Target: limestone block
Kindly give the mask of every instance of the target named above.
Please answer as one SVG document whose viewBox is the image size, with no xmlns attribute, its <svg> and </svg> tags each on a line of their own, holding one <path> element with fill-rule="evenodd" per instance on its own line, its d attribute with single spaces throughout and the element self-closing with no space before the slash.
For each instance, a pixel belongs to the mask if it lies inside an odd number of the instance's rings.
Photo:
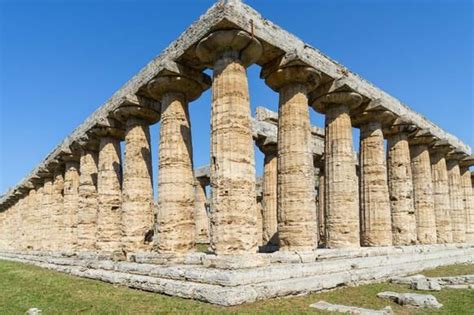
<svg viewBox="0 0 474 315">
<path fill-rule="evenodd" d="M 474 243 L 474 195 L 472 187 L 471 178 L 471 173 L 468 167 L 464 166 L 461 169 L 461 189 L 464 203 L 464 207 L 466 214 L 466 242 L 470 243 Z"/>
<path fill-rule="evenodd" d="M 121 224 L 121 193 L 122 175 L 121 156 L 120 139 L 107 135 L 100 138 L 100 143 L 98 159 L 98 174 L 97 187 L 98 201 L 97 224 L 97 241 L 96 246 L 99 251 L 112 252 L 120 250 Z"/>
<path fill-rule="evenodd" d="M 394 313 L 389 305 L 381 310 L 376 310 L 364 308 L 336 304 L 332 304 L 324 301 L 319 301 L 319 302 L 311 304 L 310 307 L 320 310 L 331 312 L 343 313 L 348 314 L 371 315 L 390 315 Z"/>
<path fill-rule="evenodd" d="M 70 160 L 65 162 L 64 189 L 63 208 L 65 216 L 65 234 L 66 238 L 65 242 L 70 250 L 76 250 L 78 245 L 77 234 L 78 217 L 79 197 L 79 162 Z"/>
<path fill-rule="evenodd" d="M 381 122 L 375 122 L 366 123 L 361 126 L 360 141 L 360 192 L 361 218 L 361 245 L 366 246 L 387 246 L 392 245 L 392 236 L 391 217 L 387 177 L 384 140 Z"/>
<path fill-rule="evenodd" d="M 51 249 L 57 251 L 64 250 L 64 245 L 66 244 L 65 225 L 65 220 L 63 199 L 64 181 L 63 169 L 58 167 L 54 170 L 53 187 L 52 186 L 51 224 L 50 228 L 52 232 L 52 235 L 50 235 L 52 245 Z"/>
<path fill-rule="evenodd" d="M 412 280 L 411 284 L 410 285 L 411 289 L 417 290 L 430 291 L 440 291 L 441 287 L 437 280 L 425 279 Z"/>
<path fill-rule="evenodd" d="M 51 237 L 54 237 L 51 234 L 51 214 L 53 199 L 52 201 L 53 185 L 53 179 L 49 177 L 44 179 L 44 183 L 43 188 L 41 206 L 41 250 L 51 250 L 52 245 L 51 242 Z"/>
<path fill-rule="evenodd" d="M 467 218 L 465 209 L 464 207 L 462 194 L 461 189 L 461 178 L 460 174 L 459 161 L 455 159 L 448 159 L 447 162 L 449 193 L 450 198 L 451 210 L 452 234 L 454 243 L 462 243 L 466 241 L 466 222 Z"/>
<path fill-rule="evenodd" d="M 388 299 L 393 301 L 398 304 L 403 305 L 401 306 L 408 305 L 418 307 L 424 307 L 441 308 L 443 305 L 438 302 L 436 298 L 432 295 L 419 294 L 411 293 L 399 293 L 387 291 L 385 292 L 381 292 L 376 295 L 383 299 Z"/>
<path fill-rule="evenodd" d="M 415 144 L 410 147 L 411 161 L 413 179 L 414 197 L 415 213 L 417 228 L 417 239 L 420 244 L 432 244 L 436 243 L 436 224 L 434 208 L 433 189 L 430 158 L 427 144 Z"/>
<path fill-rule="evenodd" d="M 133 117 L 129 117 L 126 122 L 125 141 L 125 150 L 123 178 L 121 229 L 122 236 L 121 240 L 123 249 L 127 252 L 145 250 L 149 250 L 151 239 L 149 237 L 153 230 L 153 194 L 151 149 L 149 123 L 145 120 Z"/>
<path fill-rule="evenodd" d="M 436 151 L 431 154 L 433 189 L 434 204 L 437 236 L 437 243 L 452 243 L 452 229 L 450 212 L 451 208 L 449 194 L 448 177 L 445 156 L 445 152 Z"/>
<path fill-rule="evenodd" d="M 96 152 L 84 149 L 81 153 L 80 163 L 79 194 L 79 199 L 78 222 L 77 228 L 78 240 L 78 247 L 80 251 L 92 251 L 96 249 L 97 225 L 98 205 L 97 188 L 98 156 Z"/>
</svg>

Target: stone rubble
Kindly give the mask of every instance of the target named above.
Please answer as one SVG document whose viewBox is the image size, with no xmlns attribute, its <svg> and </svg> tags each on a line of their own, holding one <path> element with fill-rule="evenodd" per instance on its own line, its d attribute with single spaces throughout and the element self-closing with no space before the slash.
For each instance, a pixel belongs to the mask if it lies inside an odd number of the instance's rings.
<svg viewBox="0 0 474 315">
<path fill-rule="evenodd" d="M 390 306 L 388 306 L 380 310 L 376 310 L 364 308 L 336 304 L 332 304 L 324 301 L 320 301 L 309 306 L 311 307 L 320 310 L 331 312 L 335 312 L 347 314 L 370 315 L 393 315 L 394 313 Z"/>
<path fill-rule="evenodd" d="M 411 293 L 399 293 L 387 291 L 385 292 L 381 292 L 376 295 L 383 299 L 387 299 L 392 301 L 400 305 L 405 306 L 423 307 L 440 309 L 443 305 L 438 302 L 436 298 L 432 295 L 421 294 Z"/>
</svg>

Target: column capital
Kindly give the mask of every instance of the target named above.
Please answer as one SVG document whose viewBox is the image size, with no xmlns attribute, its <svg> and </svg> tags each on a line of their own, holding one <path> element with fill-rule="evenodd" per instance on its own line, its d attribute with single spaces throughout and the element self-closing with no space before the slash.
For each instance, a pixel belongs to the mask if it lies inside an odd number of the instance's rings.
<svg viewBox="0 0 474 315">
<path fill-rule="evenodd" d="M 265 80 L 266 84 L 271 88 L 277 92 L 283 87 L 290 84 L 302 84 L 306 86 L 308 92 L 317 88 L 321 81 L 321 73 L 314 68 L 301 61 L 294 53 L 288 53 L 283 56 L 276 59 L 266 64 L 261 70 L 260 77 Z"/>
<path fill-rule="evenodd" d="M 125 125 L 130 118 L 135 118 L 144 120 L 151 124 L 158 122 L 160 119 L 160 110 L 161 106 L 160 103 L 155 100 L 146 97 L 134 95 L 128 95 L 123 97 L 121 103 L 118 108 L 113 111 L 112 114 L 113 118 L 119 121 Z"/>
<path fill-rule="evenodd" d="M 108 117 L 101 120 L 92 127 L 88 132 L 99 138 L 104 137 L 110 137 L 120 139 L 124 139 L 124 127 L 122 123 L 112 118 Z"/>
<path fill-rule="evenodd" d="M 434 143 L 435 141 L 439 140 L 436 136 L 432 135 L 429 129 L 418 129 L 409 135 L 409 141 L 410 145 L 430 145 Z"/>
<path fill-rule="evenodd" d="M 229 30 L 218 30 L 211 33 L 202 39 L 196 46 L 196 54 L 203 64 L 208 67 L 213 68 L 215 62 L 220 58 L 226 55 L 228 55 L 240 60 L 242 64 L 246 67 L 256 62 L 262 54 L 263 50 L 262 43 L 251 34 L 242 30 L 233 29 Z"/>
<path fill-rule="evenodd" d="M 375 122 L 376 123 L 380 123 L 383 127 L 387 127 L 392 125 L 397 118 L 395 114 L 387 110 L 383 107 L 380 99 L 375 99 L 370 101 L 366 106 L 362 106 L 352 113 L 351 114 L 351 119 L 352 125 L 356 127 L 360 127 L 367 124 Z"/>
<path fill-rule="evenodd" d="M 447 154 L 446 159 L 448 161 L 457 161 L 459 164 L 460 162 L 460 161 L 467 157 L 467 154 L 465 152 L 458 150 L 453 150 Z"/>
<path fill-rule="evenodd" d="M 360 94 L 350 91 L 336 91 L 318 96 L 314 93 L 310 95 L 310 103 L 313 108 L 317 111 L 321 113 L 326 113 L 328 107 L 343 105 L 347 106 L 351 110 L 357 107 L 362 104 L 363 98 Z"/>
<path fill-rule="evenodd" d="M 156 100 L 161 101 L 163 97 L 166 93 L 180 93 L 185 95 L 187 101 L 190 102 L 196 99 L 206 90 L 211 86 L 211 79 L 205 74 L 199 71 L 185 67 L 176 63 L 174 63 L 159 74 L 147 84 L 147 92 Z"/>
<path fill-rule="evenodd" d="M 461 160 L 460 161 L 460 165 L 461 167 L 465 167 L 469 168 L 470 166 L 474 166 L 474 155 L 472 154 L 466 157 Z"/>
<path fill-rule="evenodd" d="M 429 149 L 431 154 L 442 154 L 440 155 L 446 156 L 446 154 L 453 150 L 453 148 L 449 143 L 447 140 L 442 139 L 433 143 Z"/>
</svg>

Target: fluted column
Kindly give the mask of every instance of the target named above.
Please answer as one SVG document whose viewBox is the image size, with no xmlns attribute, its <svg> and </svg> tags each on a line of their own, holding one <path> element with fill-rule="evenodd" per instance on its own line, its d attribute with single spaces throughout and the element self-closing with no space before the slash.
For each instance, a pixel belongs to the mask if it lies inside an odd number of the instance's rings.
<svg viewBox="0 0 474 315">
<path fill-rule="evenodd" d="M 463 197 L 461 189 L 461 178 L 459 165 L 459 161 L 458 157 L 448 155 L 447 159 L 448 181 L 449 189 L 449 193 L 451 208 L 451 212 L 452 234 L 454 243 L 464 243 L 466 240 L 466 222 L 467 218 L 465 208 L 464 209 Z"/>
<path fill-rule="evenodd" d="M 325 185 L 326 179 L 324 167 L 320 168 L 318 199 L 317 217 L 318 227 L 318 235 L 319 239 L 318 244 L 320 246 L 326 246 L 326 228 L 325 224 L 326 218 L 326 209 L 325 211 L 326 201 L 325 203 L 326 198 Z"/>
<path fill-rule="evenodd" d="M 391 214 L 387 178 L 387 174 L 384 137 L 382 130 L 382 124 L 377 117 L 371 117 L 371 121 L 362 124 L 360 130 L 360 190 L 361 224 L 361 246 L 387 246 L 392 245 Z"/>
<path fill-rule="evenodd" d="M 269 86 L 279 93 L 278 143 L 277 183 L 278 195 L 277 211 L 278 217 L 278 235 L 280 250 L 314 250 L 317 246 L 317 227 L 315 203 L 315 189 L 313 157 L 310 149 L 311 141 L 311 127 L 309 115 L 308 93 L 316 88 L 320 80 L 320 75 L 315 69 L 303 65 L 297 61 L 287 62 L 278 59 L 275 63 L 263 68 L 262 75 Z"/>
<path fill-rule="evenodd" d="M 64 180 L 63 169 L 59 165 L 54 168 L 53 175 L 52 199 L 51 220 L 51 230 L 50 237 L 52 244 L 52 250 L 57 251 L 63 250 L 65 245 L 66 241 L 64 233 L 65 232 L 64 225 L 63 198 Z"/>
<path fill-rule="evenodd" d="M 264 159 L 263 182 L 263 192 L 262 205 L 263 209 L 262 214 L 263 240 L 264 245 L 276 246 L 279 244 L 278 235 L 277 206 L 278 199 L 277 198 L 277 176 L 278 172 L 277 165 L 278 160 L 277 157 L 277 148 L 274 146 L 267 146 L 263 151 L 265 155 Z"/>
<path fill-rule="evenodd" d="M 33 248 L 36 252 L 42 250 L 42 210 L 43 190 L 44 192 L 43 184 L 43 180 L 39 177 L 34 181 L 35 189 L 35 203 L 34 212 L 35 210 L 34 218 L 35 222 L 33 236 L 34 234 Z"/>
<path fill-rule="evenodd" d="M 435 145 L 430 149 L 431 157 L 432 176 L 433 184 L 433 193 L 435 217 L 436 221 L 437 243 L 441 244 L 446 243 L 452 243 L 452 229 L 450 211 L 451 213 L 451 207 L 449 195 L 448 177 L 445 157 L 449 150 L 449 146 Z"/>
<path fill-rule="evenodd" d="M 51 250 L 52 244 L 51 233 L 52 219 L 52 204 L 53 184 L 53 180 L 51 175 L 45 175 L 43 186 L 43 191 L 41 203 L 41 218 L 40 216 L 41 224 L 41 250 L 46 251 Z"/>
<path fill-rule="evenodd" d="M 254 253 L 257 249 L 257 208 L 255 196 L 255 170 L 254 151 L 251 126 L 251 118 L 246 68 L 260 57 L 262 50 L 260 42 L 250 34 L 244 31 L 234 30 L 212 32 L 197 45 L 196 53 L 203 63 L 213 69 L 211 124 L 211 154 L 210 158 L 211 204 L 211 247 L 216 254 L 233 254 Z"/>
<path fill-rule="evenodd" d="M 83 251 L 92 251 L 96 250 L 97 226 L 98 203 L 97 194 L 97 175 L 98 169 L 97 165 L 98 161 L 98 156 L 96 150 L 84 148 L 81 153 L 80 161 L 79 196 L 78 225 L 77 224 L 78 246 L 78 250 Z"/>
<path fill-rule="evenodd" d="M 385 133 L 387 137 L 387 164 L 389 192 L 391 208 L 392 230 L 392 240 L 394 246 L 409 245 L 417 244 L 416 224 L 413 195 L 413 186 L 410 155 L 408 139 L 408 133 L 413 131 L 412 125 L 399 118 Z"/>
<path fill-rule="evenodd" d="M 78 157 L 63 158 L 65 161 L 64 190 L 63 204 L 65 219 L 65 229 L 64 233 L 65 237 L 65 246 L 67 246 L 67 250 L 74 251 L 78 249 L 78 239 L 77 235 L 79 198 L 79 166 Z"/>
<path fill-rule="evenodd" d="M 121 226 L 121 193 L 122 177 L 121 154 L 120 140 L 122 135 L 120 131 L 112 128 L 107 128 L 98 133 L 100 140 L 98 159 L 98 176 L 97 185 L 98 203 L 97 226 L 97 241 L 96 246 L 99 251 L 110 253 L 114 253 L 120 251 Z"/>
<path fill-rule="evenodd" d="M 471 155 L 469 158 L 461 160 L 460 164 L 461 180 L 461 187 L 466 215 L 466 243 L 474 243 L 474 195 L 472 187 L 471 177 L 471 173 L 468 167 L 474 165 L 474 157 Z"/>
<path fill-rule="evenodd" d="M 208 215 L 206 209 L 207 198 L 206 193 L 206 183 L 196 178 L 195 191 L 195 203 L 194 210 L 196 229 L 196 243 L 208 243 L 210 238 L 209 231 L 209 222 Z"/>
<path fill-rule="evenodd" d="M 29 250 L 33 250 L 35 249 L 35 245 L 36 237 L 35 233 L 37 221 L 36 196 L 36 191 L 35 187 L 31 183 L 31 189 L 29 189 L 28 196 L 28 207 L 27 207 L 29 214 L 28 224 L 27 245 L 27 249 Z M 1 224 L 0 227 L 1 229 Z"/>
<path fill-rule="evenodd" d="M 435 244 L 437 240 L 436 231 L 436 225 L 433 194 L 433 186 L 431 170 L 431 165 L 428 144 L 434 141 L 431 137 L 416 137 L 410 141 L 410 147 L 411 163 L 413 178 L 414 198 L 415 214 L 417 226 L 417 239 L 419 244 Z"/>
<path fill-rule="evenodd" d="M 325 176 L 326 230 L 326 247 L 331 248 L 360 247 L 359 202 L 358 181 L 354 157 L 351 119 L 349 110 L 360 105 L 362 98 L 359 94 L 350 92 L 335 92 L 319 97 L 313 101 L 313 105 L 320 112 L 325 113 Z"/>
<path fill-rule="evenodd" d="M 200 96 L 206 86 L 198 79 L 200 74 L 196 77 L 174 74 L 160 76 L 151 81 L 148 85 L 148 89 L 154 98 L 161 102 L 161 118 L 159 152 L 158 199 L 158 209 L 155 239 L 155 248 L 158 252 L 167 253 L 183 254 L 194 249 L 196 238 L 194 216 L 194 189 L 195 181 L 193 170 L 191 131 L 191 125 L 189 116 L 188 103 Z"/>
</svg>

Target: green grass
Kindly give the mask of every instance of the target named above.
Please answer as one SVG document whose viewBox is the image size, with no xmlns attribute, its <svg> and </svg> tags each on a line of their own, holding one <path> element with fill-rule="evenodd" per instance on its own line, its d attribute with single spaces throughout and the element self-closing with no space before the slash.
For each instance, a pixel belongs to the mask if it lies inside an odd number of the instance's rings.
<svg viewBox="0 0 474 315">
<path fill-rule="evenodd" d="M 323 314 L 309 308 L 309 304 L 322 300 L 333 303 L 337 303 L 379 309 L 389 304 L 397 314 L 473 314 L 474 306 L 474 290 L 458 290 L 444 289 L 440 292 L 431 293 L 445 306 L 440 311 L 408 309 L 376 297 L 377 293 L 384 290 L 407 292 L 411 291 L 405 286 L 382 283 L 349 288 L 343 288 L 327 292 L 298 297 L 275 299 L 227 308 L 212 305 L 205 303 L 135 290 L 92 280 L 79 278 L 47 270 L 30 265 L 10 262 L 0 261 L 0 314 L 22 314 L 30 308 L 36 307 L 42 310 L 44 315 L 55 314 L 161 314 L 165 313 L 194 314 L 310 314 Z M 423 272 L 423 274 L 433 276 L 445 275 L 474 274 L 474 265 L 454 265 Z"/>
</svg>

